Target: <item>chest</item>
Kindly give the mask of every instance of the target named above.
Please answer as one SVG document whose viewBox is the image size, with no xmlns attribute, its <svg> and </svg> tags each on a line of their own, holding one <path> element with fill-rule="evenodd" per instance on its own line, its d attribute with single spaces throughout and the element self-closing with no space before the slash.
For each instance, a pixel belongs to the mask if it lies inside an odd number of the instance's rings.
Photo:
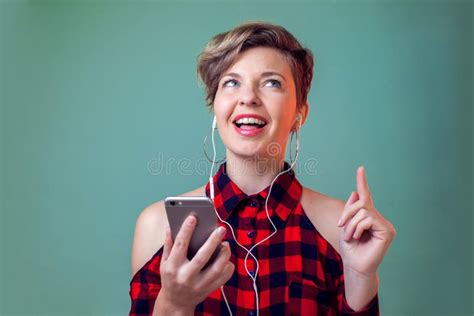
<svg viewBox="0 0 474 316">
<path fill-rule="evenodd" d="M 257 300 L 254 289 L 254 278 L 258 293 L 258 302 L 260 314 L 290 314 L 297 310 L 316 311 L 312 314 L 318 315 L 317 311 L 324 310 L 324 315 L 330 315 L 331 306 L 335 306 L 335 281 L 341 274 L 339 259 L 326 240 L 322 237 L 304 212 L 300 206 L 284 221 L 275 216 L 271 217 L 274 225 L 269 221 L 265 212 L 259 212 L 252 215 L 253 210 L 247 209 L 239 216 L 230 217 L 226 220 L 232 225 L 234 234 L 229 229 L 225 238 L 229 242 L 232 251 L 231 260 L 236 268 L 233 275 L 224 288 L 226 296 L 230 304 L 234 306 L 236 311 L 249 313 L 256 308 Z M 223 296 L 219 288 L 197 307 L 196 311 L 204 311 L 217 302 L 223 302 Z"/>
</svg>

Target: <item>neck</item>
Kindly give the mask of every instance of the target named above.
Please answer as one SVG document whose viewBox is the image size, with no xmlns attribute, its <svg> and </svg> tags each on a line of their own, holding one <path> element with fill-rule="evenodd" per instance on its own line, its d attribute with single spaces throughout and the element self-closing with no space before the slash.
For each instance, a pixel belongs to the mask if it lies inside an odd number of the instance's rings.
<svg viewBox="0 0 474 316">
<path fill-rule="evenodd" d="M 239 157 L 227 151 L 226 164 L 226 171 L 228 176 L 245 194 L 250 195 L 257 193 L 269 186 L 277 174 L 282 171 L 284 164 L 284 156 L 247 158 Z"/>
</svg>

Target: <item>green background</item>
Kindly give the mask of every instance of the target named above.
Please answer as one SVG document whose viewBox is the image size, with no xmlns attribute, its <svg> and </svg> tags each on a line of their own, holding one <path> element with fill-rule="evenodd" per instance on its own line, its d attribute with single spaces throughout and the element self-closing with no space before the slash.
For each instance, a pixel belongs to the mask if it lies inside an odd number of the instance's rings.
<svg viewBox="0 0 474 316">
<path fill-rule="evenodd" d="M 1 315 L 126 315 L 130 309 L 131 249 L 135 221 L 142 208 L 167 196 L 183 193 L 207 182 L 207 174 L 196 169 L 197 161 L 203 167 L 202 141 L 212 123 L 195 72 L 197 54 L 214 34 L 230 29 L 242 21 L 258 19 L 283 25 L 316 55 L 315 77 L 309 97 L 310 115 L 301 133 L 301 150 L 298 176 L 303 184 L 344 201 L 355 188 L 356 167 L 364 164 L 377 209 L 396 227 L 397 235 L 379 269 L 381 280 L 379 292 L 382 315 L 469 315 L 473 313 L 472 158 L 472 32 L 473 2 L 463 1 L 369 1 L 359 2 L 337 1 L 295 2 L 267 1 L 221 2 L 96 1 L 2 1 L 1 6 L 1 264 Z M 159 168 L 160 163 L 168 163 L 168 170 Z M 220 144 L 218 158 L 224 154 Z"/>
</svg>

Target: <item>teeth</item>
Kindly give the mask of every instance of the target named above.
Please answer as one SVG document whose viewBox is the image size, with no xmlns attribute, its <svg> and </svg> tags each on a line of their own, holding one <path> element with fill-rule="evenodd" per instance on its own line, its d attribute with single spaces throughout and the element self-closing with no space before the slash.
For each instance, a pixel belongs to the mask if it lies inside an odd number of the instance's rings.
<svg viewBox="0 0 474 316">
<path fill-rule="evenodd" d="M 247 118 L 242 118 L 236 121 L 235 123 L 238 124 L 252 124 L 265 125 L 265 122 L 256 118 L 251 118 L 245 117 Z"/>
</svg>

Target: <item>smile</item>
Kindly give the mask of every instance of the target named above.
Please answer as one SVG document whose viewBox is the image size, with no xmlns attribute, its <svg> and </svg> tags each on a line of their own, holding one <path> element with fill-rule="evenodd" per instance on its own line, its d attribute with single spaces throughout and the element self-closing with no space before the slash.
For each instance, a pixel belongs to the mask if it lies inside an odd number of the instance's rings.
<svg viewBox="0 0 474 316">
<path fill-rule="evenodd" d="M 235 117 L 233 121 L 234 127 L 239 134 L 243 136 L 255 136 L 261 133 L 264 129 L 268 122 L 262 116 L 254 114 L 243 114 Z"/>
</svg>

